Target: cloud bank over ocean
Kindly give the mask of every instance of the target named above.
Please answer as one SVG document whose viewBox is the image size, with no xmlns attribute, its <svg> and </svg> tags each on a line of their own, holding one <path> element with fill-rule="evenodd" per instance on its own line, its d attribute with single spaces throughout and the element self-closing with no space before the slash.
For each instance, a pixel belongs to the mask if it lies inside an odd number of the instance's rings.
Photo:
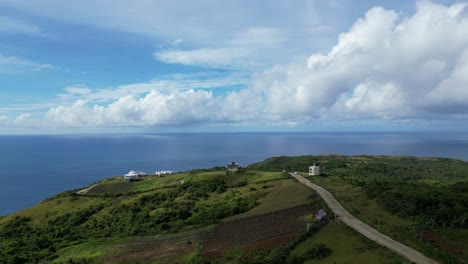
<svg viewBox="0 0 468 264">
<path fill-rule="evenodd" d="M 178 38 L 168 44 L 170 48 L 161 49 L 153 53 L 153 59 L 168 64 L 203 67 L 202 72 L 185 74 L 170 74 L 151 81 L 106 87 L 90 87 L 84 84 L 66 87 L 43 107 L 44 113 L 40 115 L 22 112 L 15 116 L 0 115 L 0 125 L 8 127 L 143 127 L 236 124 L 244 126 L 277 124 L 285 126 L 305 125 L 313 121 L 328 122 L 342 122 L 368 120 L 376 120 L 380 122 L 406 122 L 413 120 L 439 120 L 448 121 L 466 120 L 468 116 L 468 18 L 468 7 L 466 3 L 458 3 L 446 6 L 426 1 L 418 1 L 414 13 L 406 14 L 381 7 L 372 7 L 345 31 L 339 34 L 334 44 L 322 51 L 312 51 L 301 59 L 284 60 L 281 54 L 283 48 L 286 54 L 291 54 L 285 44 L 288 38 L 281 30 L 271 27 L 250 27 L 242 33 L 226 36 L 221 44 L 202 43 L 196 48 L 184 48 L 184 42 L 191 41 L 190 37 Z M 0 70 L 15 61 L 26 67 L 34 67 L 40 70 L 46 70 L 48 64 L 34 63 L 0 55 Z M 19 24 L 22 31 L 33 34 L 43 33 L 41 28 Z M 306 47 L 310 38 L 305 35 L 300 47 Z M 325 25 L 313 30 L 331 32 Z M 279 64 L 274 62 L 275 53 L 280 54 Z M 270 58 L 262 55 L 262 49 Z M 295 41 L 302 41 L 296 36 Z"/>
</svg>

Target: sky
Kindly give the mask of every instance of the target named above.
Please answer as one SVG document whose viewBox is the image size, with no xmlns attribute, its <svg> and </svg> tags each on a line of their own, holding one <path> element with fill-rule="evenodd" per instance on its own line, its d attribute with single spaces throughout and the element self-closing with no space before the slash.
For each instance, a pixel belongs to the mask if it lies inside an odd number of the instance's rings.
<svg viewBox="0 0 468 264">
<path fill-rule="evenodd" d="M 461 1 L 422 1 L 280 0 L 198 1 L 103 0 L 63 1 L 59 0 L 0 0 L 0 134 L 59 133 L 284 131 L 359 131 L 468 130 L 468 3 Z"/>
</svg>

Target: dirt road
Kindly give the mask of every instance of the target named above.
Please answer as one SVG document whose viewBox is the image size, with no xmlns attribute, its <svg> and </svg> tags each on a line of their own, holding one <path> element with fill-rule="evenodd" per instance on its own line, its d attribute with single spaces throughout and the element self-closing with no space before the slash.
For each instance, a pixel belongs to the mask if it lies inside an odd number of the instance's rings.
<svg viewBox="0 0 468 264">
<path fill-rule="evenodd" d="M 420 264 L 424 264 L 428 263 L 432 264 L 438 262 L 425 256 L 421 253 L 409 247 L 394 240 L 387 236 L 380 233 L 376 230 L 365 224 L 351 215 L 347 210 L 343 208 L 339 202 L 325 189 L 318 185 L 312 183 L 300 175 L 293 173 L 288 173 L 293 177 L 303 184 L 317 192 L 341 221 L 363 235 L 398 254 L 403 256 L 413 262 Z"/>
</svg>

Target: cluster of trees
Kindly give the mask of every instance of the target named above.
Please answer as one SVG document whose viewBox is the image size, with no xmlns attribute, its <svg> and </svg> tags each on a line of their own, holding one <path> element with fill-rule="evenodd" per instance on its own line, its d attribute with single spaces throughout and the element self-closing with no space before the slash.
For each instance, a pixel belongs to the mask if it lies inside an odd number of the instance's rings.
<svg viewBox="0 0 468 264">
<path fill-rule="evenodd" d="M 244 212 L 254 207 L 258 198 L 254 194 L 242 195 L 237 192 L 230 191 L 226 198 L 213 201 L 208 200 L 211 194 L 217 194 L 229 191 L 224 179 L 216 177 L 211 179 L 186 183 L 179 186 L 150 194 L 141 196 L 131 203 L 99 204 L 79 211 L 68 213 L 49 219 L 45 225 L 39 226 L 33 226 L 29 217 L 17 217 L 0 227 L 0 258 L 7 263 L 18 263 L 46 261 L 56 258 L 55 253 L 58 249 L 93 239 L 105 237 L 122 237 L 152 235 L 164 232 L 174 232 L 186 226 L 197 225 L 206 225 L 214 223 L 225 217 Z"/>
<path fill-rule="evenodd" d="M 400 183 L 376 182 L 366 184 L 363 188 L 367 196 L 371 199 L 376 198 L 379 205 L 388 211 L 406 218 L 414 218 L 420 223 L 427 226 L 446 226 L 468 228 L 468 209 L 467 205 L 468 199 L 468 182 L 462 182 L 446 186 L 435 186 L 426 184 L 410 183 L 402 184 Z"/>
</svg>

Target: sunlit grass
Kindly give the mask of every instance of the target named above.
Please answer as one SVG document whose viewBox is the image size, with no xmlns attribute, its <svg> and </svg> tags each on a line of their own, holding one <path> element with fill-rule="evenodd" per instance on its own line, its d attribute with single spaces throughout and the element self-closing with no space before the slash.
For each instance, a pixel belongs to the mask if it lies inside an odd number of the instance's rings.
<svg viewBox="0 0 468 264">
<path fill-rule="evenodd" d="M 321 260 L 310 260 L 304 263 L 319 263 L 323 264 L 342 263 L 356 264 L 367 263 L 405 263 L 405 260 L 387 249 L 378 245 L 374 242 L 351 230 L 344 225 L 330 224 L 321 228 L 318 232 L 308 239 L 300 244 L 293 250 L 292 254 L 299 256 L 304 255 L 311 244 L 321 243 L 331 249 L 331 255 Z"/>
</svg>

